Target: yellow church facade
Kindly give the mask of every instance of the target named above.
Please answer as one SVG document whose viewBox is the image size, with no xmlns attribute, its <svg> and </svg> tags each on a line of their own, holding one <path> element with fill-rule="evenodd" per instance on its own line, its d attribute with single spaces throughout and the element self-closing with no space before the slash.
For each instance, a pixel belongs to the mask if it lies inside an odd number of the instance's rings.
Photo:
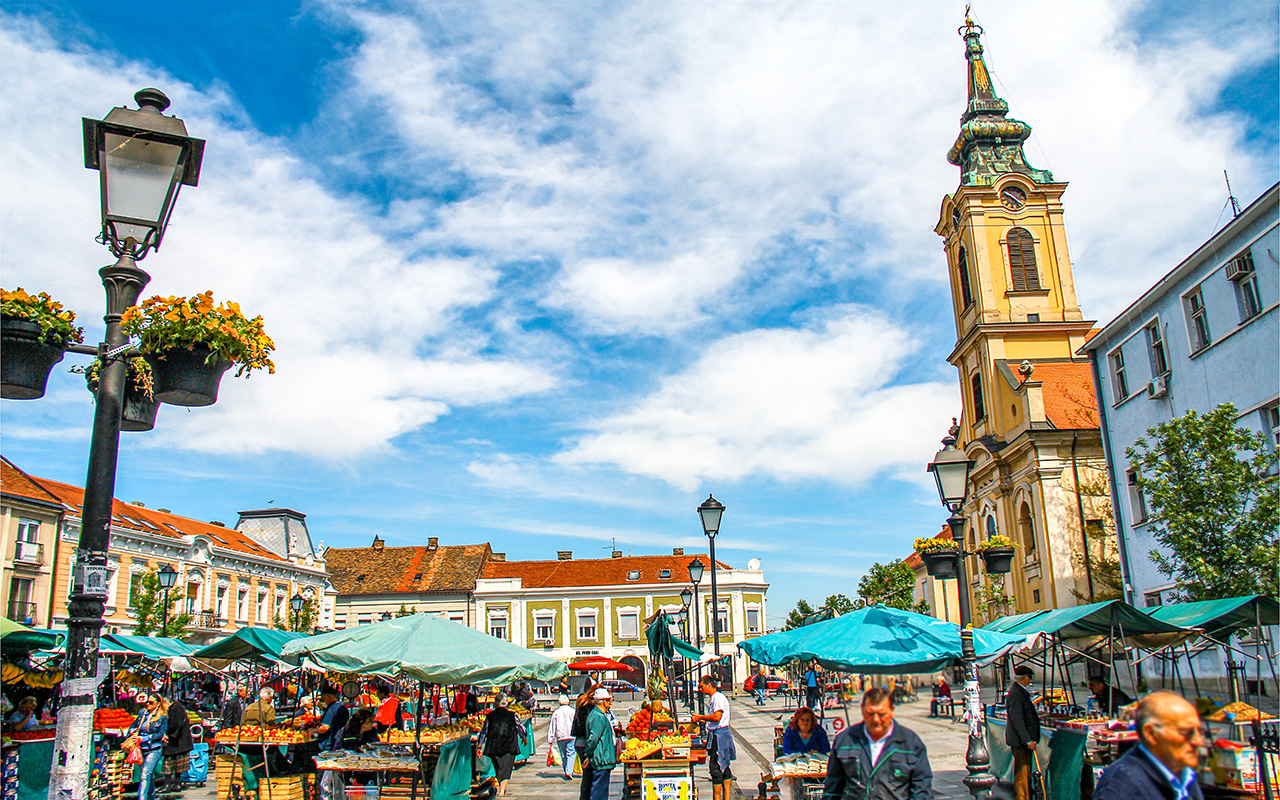
<svg viewBox="0 0 1280 800">
<path fill-rule="evenodd" d="M 961 184 L 943 200 L 935 232 L 942 238 L 948 266 L 957 339 L 948 360 L 957 370 L 964 405 L 958 417 L 957 443 L 974 462 L 965 508 L 965 549 L 972 550 L 980 540 L 999 534 L 1012 538 L 1018 548 L 1012 572 L 1006 578 L 985 575 L 980 557 L 969 557 L 970 593 L 976 624 L 1011 613 L 1070 606 L 1110 596 L 1106 579 L 1115 549 L 1091 364 L 1075 355 L 1092 334 L 1093 322 L 1085 319 L 1078 302 L 1068 247 L 1062 197 L 1068 185 L 1027 164 L 1022 147 L 1031 126 L 1007 117 L 1008 105 L 994 93 L 983 58 L 979 27 L 969 22 L 964 29 L 970 98 L 948 160 L 961 168 Z M 922 565 L 917 568 L 917 592 L 943 614 L 951 603 L 938 582 L 925 576 Z"/>
</svg>

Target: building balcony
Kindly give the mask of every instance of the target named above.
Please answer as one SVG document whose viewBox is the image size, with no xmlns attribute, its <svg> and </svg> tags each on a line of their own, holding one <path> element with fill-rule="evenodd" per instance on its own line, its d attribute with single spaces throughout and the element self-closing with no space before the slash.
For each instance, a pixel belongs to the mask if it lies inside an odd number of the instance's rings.
<svg viewBox="0 0 1280 800">
<path fill-rule="evenodd" d="M 218 615 L 212 611 L 202 611 L 200 612 L 192 612 L 192 620 L 190 624 L 191 628 L 207 630 L 222 630 L 226 624 L 226 619 Z"/>
<path fill-rule="evenodd" d="M 38 613 L 36 603 L 12 600 L 8 603 L 8 613 L 7 615 L 9 619 L 26 625 L 34 625 L 38 624 Z"/>
<path fill-rule="evenodd" d="M 44 565 L 44 545 L 37 542 L 18 540 L 15 544 L 13 560 L 15 565 L 37 567 Z"/>
</svg>

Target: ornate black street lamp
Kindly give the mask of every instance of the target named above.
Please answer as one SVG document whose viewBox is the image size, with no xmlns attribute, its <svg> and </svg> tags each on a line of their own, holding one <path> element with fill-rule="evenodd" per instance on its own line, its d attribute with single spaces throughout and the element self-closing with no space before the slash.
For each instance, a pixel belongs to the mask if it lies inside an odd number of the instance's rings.
<svg viewBox="0 0 1280 800">
<path fill-rule="evenodd" d="M 306 601 L 299 593 L 295 593 L 295 595 L 291 598 L 290 603 L 294 619 L 293 630 L 298 632 L 301 611 Z"/>
<path fill-rule="evenodd" d="M 715 541 L 725 506 L 710 495 L 697 509 L 700 517 L 703 530 L 709 541 L 712 616 L 710 626 L 713 642 L 713 651 L 716 656 L 720 656 L 720 636 L 721 632 L 716 573 Z M 717 678 L 719 678 L 720 665 L 718 659 L 716 663 Z"/>
<path fill-rule="evenodd" d="M 691 582 L 691 596 L 693 603 L 691 607 L 693 612 L 695 645 L 701 653 L 703 646 L 703 642 L 700 628 L 701 606 L 698 600 L 698 586 L 703 576 L 705 568 L 700 559 L 696 557 L 688 566 L 689 575 Z M 698 691 L 698 701 L 700 713 L 705 712 L 705 695 Z M 697 667 L 697 673 L 700 679 L 702 667 L 700 661 Z M 684 592 L 690 592 L 689 588 Z"/>
<path fill-rule="evenodd" d="M 134 304 L 150 277 L 134 263 L 159 247 L 181 185 L 197 185 L 205 142 L 188 136 L 183 120 L 162 115 L 170 100 L 157 89 L 144 89 L 135 94 L 139 109 L 115 108 L 102 120 L 83 119 L 85 166 L 100 171 L 102 227 L 100 237 L 118 260 L 99 272 L 106 294 L 105 341 L 96 348 L 73 345 L 66 349 L 99 357 L 101 362 L 80 532 L 68 598 L 66 659 L 49 796 L 65 800 L 86 800 L 89 785 L 92 728 L 100 636 L 108 586 L 108 550 L 129 342 L 119 325 L 125 310 Z"/>
<path fill-rule="evenodd" d="M 959 513 L 967 498 L 970 471 L 974 463 L 956 444 L 959 427 L 954 423 L 942 442 L 944 446 L 926 469 L 934 475 L 941 503 L 952 513 L 948 521 L 959 553 L 952 574 L 957 580 L 961 633 L 962 660 L 966 677 L 965 690 L 965 704 L 969 726 L 965 766 L 969 773 L 963 780 L 974 799 L 987 796 L 997 779 L 989 771 L 990 759 L 985 740 L 985 724 L 973 641 L 972 620 L 966 558 L 972 554 L 964 549 L 964 517 Z"/>
<path fill-rule="evenodd" d="M 167 636 L 167 627 L 170 605 L 170 590 L 175 585 L 178 575 L 177 571 L 169 564 L 165 562 L 157 571 L 157 577 L 159 585 L 164 590 L 162 625 L 160 632 L 160 636 Z"/>
</svg>

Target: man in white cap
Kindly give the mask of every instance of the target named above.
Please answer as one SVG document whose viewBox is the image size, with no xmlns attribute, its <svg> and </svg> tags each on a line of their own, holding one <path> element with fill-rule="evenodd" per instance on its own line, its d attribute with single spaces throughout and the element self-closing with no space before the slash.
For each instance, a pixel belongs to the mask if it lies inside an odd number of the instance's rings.
<svg viewBox="0 0 1280 800">
<path fill-rule="evenodd" d="M 584 766 L 584 782 L 590 776 L 589 800 L 608 800 L 611 771 L 616 764 L 616 749 L 614 731 L 608 715 L 613 699 L 608 690 L 602 687 L 596 689 L 592 696 L 594 706 L 587 718 L 587 732 L 586 743 L 581 754 Z"/>
<path fill-rule="evenodd" d="M 559 705 L 551 717 L 548 731 L 548 741 L 551 749 L 559 752 L 562 762 L 564 780 L 571 780 L 575 754 L 574 739 L 571 731 L 574 715 L 574 710 L 568 697 L 562 694 L 559 698 Z"/>
</svg>

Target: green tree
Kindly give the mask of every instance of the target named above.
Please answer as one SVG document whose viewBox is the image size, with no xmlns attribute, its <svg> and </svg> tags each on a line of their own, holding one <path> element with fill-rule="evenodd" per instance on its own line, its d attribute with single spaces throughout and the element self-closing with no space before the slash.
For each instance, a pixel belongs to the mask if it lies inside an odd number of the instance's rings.
<svg viewBox="0 0 1280 800">
<path fill-rule="evenodd" d="M 1228 402 L 1202 415 L 1193 410 L 1180 417 L 1152 428 L 1126 451 L 1151 514 L 1150 530 L 1156 541 L 1168 549 L 1168 556 L 1154 550 L 1149 554 L 1158 569 L 1179 583 L 1185 600 L 1205 600 L 1260 593 L 1275 597 L 1280 586 L 1280 543 L 1277 532 L 1280 527 L 1280 486 L 1276 475 L 1277 456 L 1262 436 L 1236 424 L 1236 408 Z"/>
<path fill-rule="evenodd" d="M 802 598 L 797 601 L 796 607 L 789 612 L 782 629 L 789 630 L 800 627 L 804 624 L 804 619 L 809 616 L 815 613 L 811 605 Z"/>
<path fill-rule="evenodd" d="M 886 564 L 874 563 L 860 581 L 858 587 L 858 607 L 882 604 L 888 607 L 928 614 L 930 605 L 925 601 L 913 602 L 913 594 L 915 577 L 913 571 L 901 560 L 896 560 Z"/>
<path fill-rule="evenodd" d="M 295 615 L 290 606 L 287 620 L 282 620 L 278 613 L 273 614 L 272 625 L 276 630 L 310 632 L 314 629 L 318 615 L 318 611 L 315 599 L 307 599 L 299 612 Z"/>
<path fill-rule="evenodd" d="M 395 618 L 399 618 L 413 615 L 417 613 L 416 609 L 416 605 L 408 609 L 405 606 L 403 602 L 402 602 L 399 608 L 394 615 Z"/>
<path fill-rule="evenodd" d="M 823 604 L 818 610 L 829 612 L 830 616 L 839 616 L 850 612 L 856 610 L 857 606 L 848 598 L 842 594 L 836 594 L 827 597 Z"/>
<path fill-rule="evenodd" d="M 180 600 L 180 592 L 170 590 L 168 603 L 169 609 L 167 624 L 165 620 L 165 592 L 161 587 L 155 569 L 138 576 L 136 588 L 131 586 L 130 606 L 137 615 L 138 623 L 133 631 L 134 635 L 149 635 L 155 633 L 160 636 L 184 639 L 191 633 L 186 630 L 192 619 L 192 615 L 188 613 L 178 614 L 173 610 Z"/>
</svg>

